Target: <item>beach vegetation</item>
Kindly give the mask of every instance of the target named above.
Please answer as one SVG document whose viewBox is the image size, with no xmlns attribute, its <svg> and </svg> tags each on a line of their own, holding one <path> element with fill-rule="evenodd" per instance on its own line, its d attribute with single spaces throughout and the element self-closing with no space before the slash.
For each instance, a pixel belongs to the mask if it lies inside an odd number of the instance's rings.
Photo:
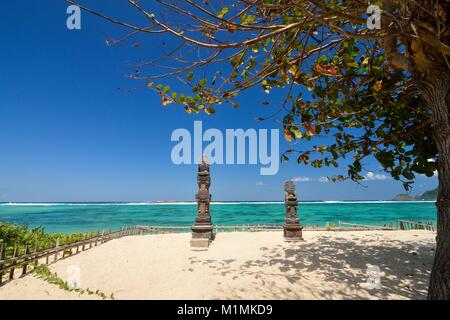
<svg viewBox="0 0 450 320">
<path fill-rule="evenodd" d="M 11 257 L 16 247 L 23 251 L 28 244 L 31 250 L 37 249 L 42 250 L 55 247 L 58 241 L 59 245 L 68 244 L 88 238 L 99 236 L 100 232 L 78 233 L 54 233 L 46 232 L 43 227 L 38 227 L 32 228 L 28 225 L 18 225 L 0 221 L 0 245 L 6 242 L 6 256 Z M 19 254 L 25 253 L 21 251 Z"/>
<path fill-rule="evenodd" d="M 335 227 L 336 229 L 336 224 L 330 222 L 326 222 L 325 225 L 325 229 L 328 231 L 330 231 L 334 229 Z"/>
<path fill-rule="evenodd" d="M 32 272 L 36 277 L 41 279 L 49 283 L 57 286 L 61 289 L 70 292 L 76 292 L 81 294 L 96 295 L 102 299 L 108 299 L 114 300 L 114 295 L 112 292 L 110 296 L 108 296 L 104 293 L 98 289 L 94 291 L 88 288 L 84 289 L 76 287 L 69 286 L 68 282 L 59 277 L 56 272 L 52 272 L 47 265 L 40 265 L 34 268 Z"/>
</svg>

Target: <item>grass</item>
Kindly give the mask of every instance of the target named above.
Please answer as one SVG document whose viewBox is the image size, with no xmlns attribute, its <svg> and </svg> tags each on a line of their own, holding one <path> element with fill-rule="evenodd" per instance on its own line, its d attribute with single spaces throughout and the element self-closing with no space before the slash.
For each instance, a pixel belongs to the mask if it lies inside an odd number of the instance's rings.
<svg viewBox="0 0 450 320">
<path fill-rule="evenodd" d="M 110 299 L 115 300 L 113 292 L 109 297 L 104 293 L 99 290 L 94 291 L 88 288 L 87 289 L 83 289 L 69 286 L 68 283 L 58 276 L 57 273 L 52 273 L 48 266 L 44 265 L 38 265 L 32 272 L 36 277 L 41 279 L 49 283 L 57 286 L 61 289 L 70 292 L 76 292 L 81 294 L 96 295 L 102 299 Z"/>
</svg>

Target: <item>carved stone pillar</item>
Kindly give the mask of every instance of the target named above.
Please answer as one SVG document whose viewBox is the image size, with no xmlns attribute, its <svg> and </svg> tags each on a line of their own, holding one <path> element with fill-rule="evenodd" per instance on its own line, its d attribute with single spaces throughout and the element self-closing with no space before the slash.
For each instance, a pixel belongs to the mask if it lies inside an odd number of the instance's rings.
<svg viewBox="0 0 450 320">
<path fill-rule="evenodd" d="M 209 193 L 210 181 L 209 165 L 203 158 L 202 161 L 198 166 L 197 182 L 199 187 L 199 191 L 196 195 L 196 200 L 198 204 L 197 213 L 194 224 L 192 227 L 192 232 L 191 247 L 202 248 L 208 248 L 210 241 L 214 240 L 214 235 L 212 221 L 211 223 L 210 208 L 211 194 Z"/>
<path fill-rule="evenodd" d="M 286 214 L 285 223 L 283 227 L 285 241 L 296 241 L 303 240 L 302 236 L 302 232 L 303 226 L 300 225 L 300 221 L 297 212 L 297 207 L 298 203 L 295 191 L 295 184 L 291 181 L 286 181 L 284 186 Z"/>
</svg>

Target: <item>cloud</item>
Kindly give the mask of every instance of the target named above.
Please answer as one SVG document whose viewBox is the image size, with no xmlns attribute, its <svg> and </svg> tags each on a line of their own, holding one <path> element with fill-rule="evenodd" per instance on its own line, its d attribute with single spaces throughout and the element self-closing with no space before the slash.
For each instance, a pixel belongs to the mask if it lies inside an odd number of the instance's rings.
<svg viewBox="0 0 450 320">
<path fill-rule="evenodd" d="M 327 177 L 323 176 L 319 178 L 319 182 L 324 183 L 330 182 L 330 181 Z"/>
<path fill-rule="evenodd" d="M 303 176 L 296 176 L 298 177 L 293 177 L 291 180 L 294 182 L 307 182 L 311 181 L 311 178 Z"/>
<path fill-rule="evenodd" d="M 381 181 L 382 180 L 386 180 L 390 178 L 387 175 L 383 174 L 377 174 L 373 172 L 369 172 L 365 175 L 365 179 L 363 180 L 369 180 L 373 181 L 377 180 Z"/>
<path fill-rule="evenodd" d="M 256 186 L 260 187 L 265 185 L 263 182 L 259 181 L 257 183 L 256 181 Z"/>
</svg>

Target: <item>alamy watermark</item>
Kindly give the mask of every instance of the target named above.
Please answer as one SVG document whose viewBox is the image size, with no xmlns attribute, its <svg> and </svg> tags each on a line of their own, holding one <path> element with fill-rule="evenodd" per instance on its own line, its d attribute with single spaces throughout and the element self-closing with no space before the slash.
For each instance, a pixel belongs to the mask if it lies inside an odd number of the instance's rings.
<svg viewBox="0 0 450 320">
<path fill-rule="evenodd" d="M 66 27 L 70 30 L 80 30 L 81 28 L 81 10 L 79 6 L 73 5 L 71 5 L 67 7 L 66 13 L 70 15 L 66 18 Z"/>
<path fill-rule="evenodd" d="M 81 288 L 81 268 L 77 265 L 69 265 L 66 270 L 67 278 L 67 285 L 70 289 L 74 289 Z"/>
<path fill-rule="evenodd" d="M 379 6 L 375 5 L 369 5 L 366 12 L 369 16 L 367 19 L 366 24 L 369 30 L 381 29 L 381 10 Z"/>
<path fill-rule="evenodd" d="M 367 264 L 367 268 L 366 272 L 367 278 L 367 286 L 369 290 L 376 289 L 380 289 L 381 287 L 381 272 L 379 266 L 375 265 Z"/>
<path fill-rule="evenodd" d="M 279 147 L 279 129 L 261 129 L 257 130 L 252 128 L 246 130 L 240 129 L 226 129 L 224 135 L 220 129 L 211 128 L 203 132 L 202 121 L 194 121 L 193 133 L 184 128 L 179 128 L 173 131 L 171 137 L 171 141 L 179 142 L 172 148 L 171 155 L 172 162 L 177 165 L 199 163 L 204 155 L 209 159 L 210 164 L 225 164 L 229 165 L 240 164 L 244 164 L 261 165 L 260 172 L 261 175 L 274 175 L 278 173 L 280 160 Z M 203 148 L 203 142 L 209 143 Z"/>
<path fill-rule="evenodd" d="M 69 30 L 81 30 L 81 10 L 79 6 L 75 5 L 71 5 L 67 7 L 66 13 L 69 14 L 66 21 L 66 25 Z M 379 6 L 375 5 L 369 5 L 366 11 L 367 14 L 369 15 L 366 22 L 367 27 L 371 30 L 377 29 L 381 29 L 381 13 L 382 11 Z"/>
</svg>

